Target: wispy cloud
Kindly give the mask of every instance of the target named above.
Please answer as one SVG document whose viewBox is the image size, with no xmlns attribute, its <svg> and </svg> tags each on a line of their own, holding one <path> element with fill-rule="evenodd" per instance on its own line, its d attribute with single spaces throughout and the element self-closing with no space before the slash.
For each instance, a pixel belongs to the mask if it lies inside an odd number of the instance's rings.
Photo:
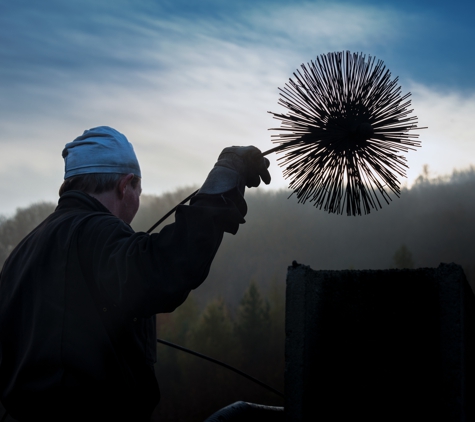
<svg viewBox="0 0 475 422">
<path fill-rule="evenodd" d="M 277 87 L 283 86 L 296 68 L 324 52 L 348 49 L 386 56 L 396 63 L 390 47 L 399 41 L 408 17 L 394 9 L 333 3 L 305 3 L 294 5 L 283 3 L 248 3 L 248 8 L 238 7 L 226 13 L 179 13 L 167 3 L 119 1 L 114 8 L 107 2 L 73 2 L 49 1 L 33 7 L 12 9 L 0 17 L 0 79 L 0 140 L 2 147 L 0 158 L 0 175 L 4 181 L 13 178 L 23 187 L 12 192 L 4 183 L 0 185 L 0 193 L 5 200 L 0 212 L 11 212 L 14 207 L 42 199 L 55 200 L 62 173 L 61 148 L 87 128 L 104 124 L 113 126 L 127 135 L 134 144 L 143 168 L 145 193 L 161 192 L 180 186 L 198 183 L 205 177 L 221 148 L 231 144 L 254 144 L 264 150 L 272 147 L 267 129 L 277 124 L 266 112 L 279 110 Z M 414 102 L 422 124 L 433 126 L 422 119 L 431 112 L 426 107 L 432 99 L 424 90 L 424 81 L 418 81 L 414 89 Z M 273 161 L 273 187 L 287 186 L 279 169 Z"/>
<path fill-rule="evenodd" d="M 423 141 L 421 151 L 411 156 L 411 171 L 408 178 L 412 180 L 421 172 L 423 165 L 427 164 L 438 176 L 451 173 L 455 168 L 464 168 L 475 163 L 475 128 L 473 124 L 473 116 L 475 116 L 475 93 L 471 92 L 466 93 L 436 90 L 419 83 L 412 82 L 410 87 L 413 94 L 413 105 L 416 109 L 420 126 L 425 126 L 429 128 L 419 132 Z"/>
</svg>

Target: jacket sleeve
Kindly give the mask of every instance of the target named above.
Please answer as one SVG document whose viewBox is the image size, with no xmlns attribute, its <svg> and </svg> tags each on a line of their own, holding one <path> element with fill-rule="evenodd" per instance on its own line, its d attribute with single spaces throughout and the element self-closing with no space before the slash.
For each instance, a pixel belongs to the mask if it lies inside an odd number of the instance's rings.
<svg viewBox="0 0 475 422">
<path fill-rule="evenodd" d="M 178 206 L 175 216 L 175 223 L 166 226 L 158 233 L 150 235 L 142 232 L 134 232 L 132 228 L 114 216 L 101 216 L 90 220 L 80 232 L 78 242 L 81 265 L 86 277 L 92 277 L 102 294 L 126 312 L 141 317 L 146 317 L 157 313 L 170 312 L 183 303 L 191 290 L 197 288 L 206 278 L 215 255 L 222 240 L 224 232 L 236 233 L 239 225 L 244 222 L 243 216 L 246 212 L 245 202 L 235 201 L 223 196 L 197 195 L 190 206 Z"/>
</svg>

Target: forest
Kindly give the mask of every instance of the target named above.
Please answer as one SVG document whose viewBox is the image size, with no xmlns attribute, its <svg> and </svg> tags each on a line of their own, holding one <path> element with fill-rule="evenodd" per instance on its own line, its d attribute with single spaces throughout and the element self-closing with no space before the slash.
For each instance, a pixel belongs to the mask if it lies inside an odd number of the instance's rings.
<svg viewBox="0 0 475 422">
<path fill-rule="evenodd" d="M 430 177 L 427 167 L 411 188 L 403 188 L 401 196 L 377 211 L 373 210 L 369 215 L 353 217 L 329 214 L 314 207 L 311 203 L 301 204 L 287 190 L 269 191 L 255 189 L 245 192 L 249 210 L 244 223 L 235 236 L 226 234 L 213 264 L 208 278 L 174 313 L 158 315 L 158 337 L 190 348 L 237 367 L 280 391 L 284 391 L 285 285 L 287 268 L 294 260 L 315 269 L 374 269 L 436 267 L 442 262 L 454 262 L 462 266 L 471 286 L 475 290 L 475 167 L 440 177 Z M 202 421 L 219 408 L 238 400 L 271 405 L 283 405 L 283 398 L 225 369 L 159 343 L 156 371 L 162 392 L 162 399 L 155 416 L 167 421 Z M 18 210 L 13 217 L 0 217 L 0 266 L 19 241 L 55 208 L 55 204 L 39 203 Z M 144 231 L 197 187 L 187 187 L 159 196 L 143 195 L 141 207 L 132 225 L 136 231 Z M 172 216 L 165 224 L 174 221 Z"/>
</svg>

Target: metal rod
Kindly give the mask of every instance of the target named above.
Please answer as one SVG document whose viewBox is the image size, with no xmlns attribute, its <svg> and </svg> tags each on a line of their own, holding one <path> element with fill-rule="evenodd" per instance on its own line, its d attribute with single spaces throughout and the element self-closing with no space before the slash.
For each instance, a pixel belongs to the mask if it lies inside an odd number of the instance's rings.
<svg viewBox="0 0 475 422">
<path fill-rule="evenodd" d="M 195 192 L 194 192 L 183 200 L 176 206 L 173 208 L 159 220 L 150 228 L 148 229 L 146 233 L 150 233 L 167 218 L 173 213 L 174 213 L 179 205 L 182 205 L 189 201 L 193 196 L 195 196 L 198 191 L 197 189 Z M 273 148 L 262 153 L 262 156 L 265 156 L 277 151 L 283 146 L 281 145 L 278 146 Z"/>
<path fill-rule="evenodd" d="M 175 211 L 179 205 L 183 205 L 184 204 L 194 196 L 198 191 L 197 189 L 195 192 L 194 192 L 183 200 L 176 206 L 172 209 L 159 220 L 150 228 L 148 229 L 146 233 L 151 233 L 152 231 Z"/>
<path fill-rule="evenodd" d="M 157 338 L 157 342 L 164 344 L 177 349 L 199 357 L 219 365 L 224 367 L 252 381 L 282 397 L 285 397 L 283 393 L 266 384 L 255 378 L 227 364 L 215 359 L 194 351 L 167 341 L 163 340 Z"/>
</svg>

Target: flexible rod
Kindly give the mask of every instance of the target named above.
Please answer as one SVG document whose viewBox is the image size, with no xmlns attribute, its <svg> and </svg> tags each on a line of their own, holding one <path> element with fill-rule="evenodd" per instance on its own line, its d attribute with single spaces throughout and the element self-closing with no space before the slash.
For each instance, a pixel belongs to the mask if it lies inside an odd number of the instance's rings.
<svg viewBox="0 0 475 422">
<path fill-rule="evenodd" d="M 255 378 L 227 364 L 215 359 L 194 351 L 186 348 L 164 340 L 157 338 L 157 342 L 164 344 L 177 349 L 199 357 L 219 365 L 224 367 L 252 381 L 280 396 L 285 397 L 283 393 L 266 384 Z"/>
<path fill-rule="evenodd" d="M 198 190 L 197 190 L 191 194 L 179 203 L 178 205 L 173 208 L 167 213 L 151 227 L 148 229 L 146 233 L 150 233 L 165 220 L 173 213 L 174 213 L 178 206 L 184 204 L 190 200 L 191 198 L 197 194 Z M 282 146 L 278 146 L 262 153 L 262 156 L 265 156 L 269 154 L 278 150 Z"/>
<path fill-rule="evenodd" d="M 148 229 L 146 233 L 150 233 L 176 210 L 179 205 L 183 205 L 184 204 L 194 196 L 198 191 L 197 189 L 195 192 L 194 192 L 183 200 L 176 206 L 167 213 L 150 228 Z"/>
</svg>

